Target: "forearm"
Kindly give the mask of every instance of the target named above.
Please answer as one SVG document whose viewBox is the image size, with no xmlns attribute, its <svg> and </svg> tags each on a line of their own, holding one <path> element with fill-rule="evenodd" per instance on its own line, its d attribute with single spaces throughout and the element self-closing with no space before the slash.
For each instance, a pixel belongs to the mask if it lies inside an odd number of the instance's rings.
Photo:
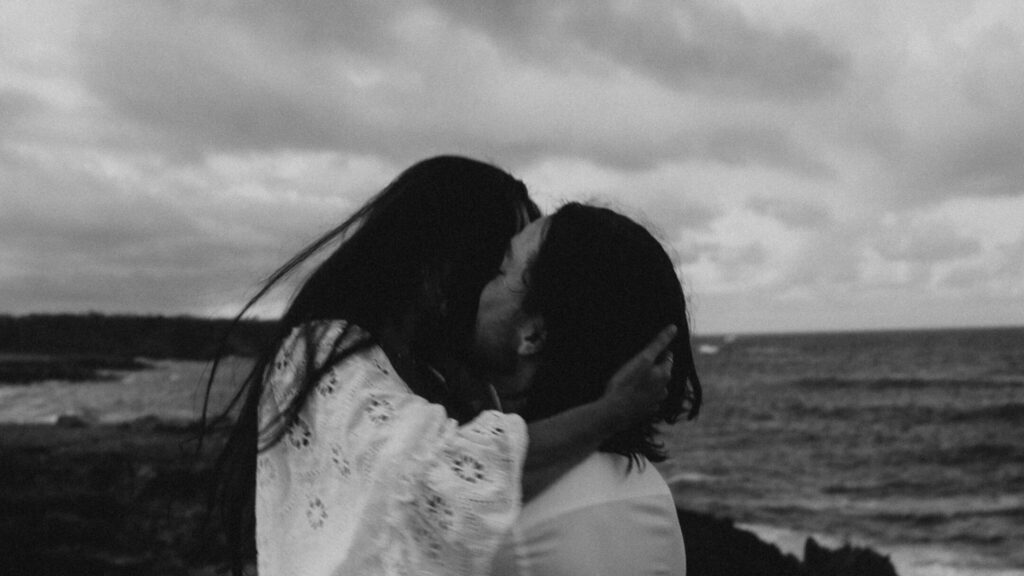
<svg viewBox="0 0 1024 576">
<path fill-rule="evenodd" d="M 530 423 L 528 429 L 529 442 L 522 477 L 523 502 L 527 502 L 591 454 L 607 439 L 617 431 L 615 415 L 600 400 L 576 407 L 546 419 Z"/>
<path fill-rule="evenodd" d="M 619 369 L 612 377 L 603 396 L 597 401 L 579 406 L 546 419 L 528 425 L 528 446 L 522 477 L 523 501 L 527 502 L 596 450 L 602 443 L 613 435 L 655 412 L 667 395 L 667 384 L 671 378 L 672 356 L 662 354 L 677 333 L 676 326 L 667 326 L 642 350 Z"/>
</svg>

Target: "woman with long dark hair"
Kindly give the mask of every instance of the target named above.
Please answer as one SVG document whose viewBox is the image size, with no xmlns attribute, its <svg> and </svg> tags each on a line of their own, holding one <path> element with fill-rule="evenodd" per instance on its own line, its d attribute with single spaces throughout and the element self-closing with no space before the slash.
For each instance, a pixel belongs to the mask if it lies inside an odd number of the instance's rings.
<svg viewBox="0 0 1024 576">
<path fill-rule="evenodd" d="M 479 293 L 497 269 L 510 238 L 540 214 L 521 182 L 494 166 L 461 157 L 442 156 L 412 165 L 343 223 L 312 244 L 275 272 L 238 318 L 311 257 L 336 244 L 334 251 L 307 277 L 280 320 L 275 337 L 261 353 L 235 399 L 242 406 L 218 465 L 217 483 L 212 493 L 233 551 L 232 568 L 237 575 L 256 553 L 260 574 L 475 574 L 485 572 L 501 537 L 518 515 L 522 503 L 614 434 L 649 414 L 665 395 L 670 366 L 655 359 L 675 334 L 667 329 L 615 374 L 598 400 L 526 425 L 520 417 L 484 409 L 466 395 L 458 370 L 470 347 Z"/>
<path fill-rule="evenodd" d="M 668 456 L 663 440 L 670 424 L 697 416 L 704 397 L 691 347 L 685 294 L 675 267 L 663 246 L 645 227 L 623 215 L 603 207 L 569 203 L 547 217 L 534 221 L 512 240 L 510 253 L 499 275 L 485 287 L 480 298 L 476 347 L 480 356 L 495 357 L 512 349 L 514 364 L 491 379 L 505 408 L 520 414 L 528 424 L 595 400 L 605 392 L 600 384 L 668 321 L 678 326 L 678 334 L 666 351 L 673 355 L 672 374 L 659 409 L 608 438 L 597 450 L 525 506 L 498 552 L 492 567 L 494 576 L 541 576 L 575 574 L 686 575 L 685 548 L 675 503 L 667 483 L 651 462 L 663 462 Z M 508 308 L 517 310 L 508 323 Z"/>
</svg>

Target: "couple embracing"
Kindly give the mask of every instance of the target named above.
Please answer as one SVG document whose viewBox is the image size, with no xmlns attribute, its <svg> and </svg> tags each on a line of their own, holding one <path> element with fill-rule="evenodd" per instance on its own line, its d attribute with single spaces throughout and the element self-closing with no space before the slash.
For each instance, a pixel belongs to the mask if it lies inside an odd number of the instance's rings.
<svg viewBox="0 0 1024 576">
<path fill-rule="evenodd" d="M 245 400 L 219 464 L 216 497 L 233 551 L 236 574 L 255 556 L 260 576 L 284 575 L 403 574 L 686 574 L 684 545 L 670 491 L 652 463 L 666 459 L 657 426 L 697 415 L 702 393 L 691 351 L 683 290 L 666 251 L 644 227 L 608 209 L 572 203 L 543 218 L 521 182 L 494 166 L 466 158 L 443 155 L 409 167 L 353 215 L 280 268 L 245 309 L 316 254 L 331 250 L 298 290 L 279 323 L 278 332 L 245 381 Z"/>
</svg>

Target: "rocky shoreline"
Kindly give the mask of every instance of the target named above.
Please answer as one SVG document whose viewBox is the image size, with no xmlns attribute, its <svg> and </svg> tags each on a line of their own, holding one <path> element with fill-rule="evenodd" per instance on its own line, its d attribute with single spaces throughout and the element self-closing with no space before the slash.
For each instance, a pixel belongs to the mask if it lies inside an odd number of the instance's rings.
<svg viewBox="0 0 1024 576">
<path fill-rule="evenodd" d="M 214 435 L 197 456 L 194 426 L 148 418 L 120 425 L 95 425 L 69 420 L 60 425 L 0 425 L 0 540 L 5 551 L 0 557 L 0 575 L 105 575 L 206 576 L 218 573 L 225 555 L 223 543 L 210 532 L 200 535 L 205 516 L 204 488 L 211 474 L 212 458 L 224 438 Z M 890 560 L 869 549 L 847 547 L 830 551 L 808 538 L 803 561 L 785 553 L 725 519 L 682 509 L 678 510 L 687 544 L 689 576 L 896 576 Z"/>
<path fill-rule="evenodd" d="M 27 385 L 49 380 L 56 380 L 68 382 L 78 382 L 108 380 L 115 380 L 121 377 L 125 372 L 152 369 L 151 364 L 132 357 L 78 356 L 15 355 L 0 355 L 0 384 L 9 385 Z"/>
</svg>

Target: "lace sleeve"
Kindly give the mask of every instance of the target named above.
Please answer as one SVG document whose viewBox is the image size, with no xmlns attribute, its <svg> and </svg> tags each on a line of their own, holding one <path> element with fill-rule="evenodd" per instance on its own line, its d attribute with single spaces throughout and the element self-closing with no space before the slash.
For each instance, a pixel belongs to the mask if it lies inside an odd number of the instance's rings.
<svg viewBox="0 0 1024 576">
<path fill-rule="evenodd" d="M 517 518 L 521 508 L 521 471 L 526 445 L 525 423 L 516 416 L 510 417 L 497 412 L 486 412 L 462 428 L 454 428 L 439 438 L 438 449 L 415 465 L 403 482 L 401 502 L 392 521 L 393 526 L 404 527 L 405 547 L 411 546 L 447 574 L 481 574 L 487 572 L 502 538 Z"/>
<path fill-rule="evenodd" d="M 517 519 L 521 506 L 521 472 L 527 444 L 526 426 L 520 417 L 487 411 L 461 428 L 442 409 L 413 394 L 395 377 L 380 378 L 378 374 L 353 393 L 353 404 L 344 419 L 358 473 L 363 475 L 379 498 L 375 507 L 384 516 L 380 532 L 375 535 L 376 545 L 355 549 L 375 550 L 381 555 L 358 562 L 359 569 L 372 567 L 379 561 L 386 574 L 479 574 L 487 571 L 503 535 Z M 373 365 L 387 377 L 389 369 L 377 360 Z"/>
<path fill-rule="evenodd" d="M 295 424 L 289 429 L 283 441 L 261 460 L 259 490 L 271 496 L 263 501 L 264 514 L 281 527 L 263 531 L 257 545 L 281 550 L 279 555 L 295 564 L 295 553 L 317 557 L 317 564 L 330 565 L 333 573 L 386 574 L 486 574 L 501 539 L 518 516 L 521 506 L 521 473 L 527 445 L 526 425 L 519 416 L 487 411 L 461 428 L 442 408 L 414 394 L 395 373 L 382 350 L 370 346 L 345 358 L 319 380 Z M 272 497 L 275 489 L 285 491 L 277 505 Z"/>
</svg>

